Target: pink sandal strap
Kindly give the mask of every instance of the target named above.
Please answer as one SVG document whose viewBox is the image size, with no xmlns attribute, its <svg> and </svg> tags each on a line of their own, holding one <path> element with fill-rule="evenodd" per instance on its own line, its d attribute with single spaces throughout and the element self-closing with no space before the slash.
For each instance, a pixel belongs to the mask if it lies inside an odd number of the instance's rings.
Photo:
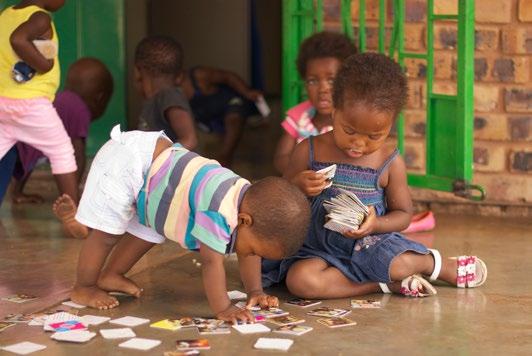
<svg viewBox="0 0 532 356">
<path fill-rule="evenodd" d="M 476 285 L 473 285 L 476 279 L 476 268 L 477 256 L 458 256 L 457 259 L 457 287 L 462 288 L 474 287 Z"/>
</svg>

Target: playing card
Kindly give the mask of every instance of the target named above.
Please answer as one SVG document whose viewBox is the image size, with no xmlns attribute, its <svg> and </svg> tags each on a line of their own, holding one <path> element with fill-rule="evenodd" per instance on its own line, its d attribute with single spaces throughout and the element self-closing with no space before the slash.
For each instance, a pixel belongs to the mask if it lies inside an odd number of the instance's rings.
<svg viewBox="0 0 532 356">
<path fill-rule="evenodd" d="M 96 333 L 85 330 L 70 330 L 72 331 L 57 332 L 51 335 L 51 338 L 58 341 L 63 341 L 81 343 L 86 342 L 90 340 L 97 335 Z"/>
<path fill-rule="evenodd" d="M 0 322 L 0 332 L 10 327 L 15 325 L 15 323 L 11 322 Z"/>
<path fill-rule="evenodd" d="M 236 303 L 235 306 L 242 309 L 246 309 L 246 307 L 247 303 L 243 301 L 240 301 Z M 262 309 L 258 306 L 253 306 L 248 309 L 251 311 L 259 311 Z"/>
<path fill-rule="evenodd" d="M 200 351 L 196 350 L 189 350 L 187 351 L 168 351 L 163 354 L 163 356 L 192 356 L 199 355 L 200 353 Z"/>
<path fill-rule="evenodd" d="M 303 299 L 297 298 L 285 302 L 288 304 L 299 307 L 304 308 L 320 304 L 321 302 L 322 301 L 310 300 Z"/>
<path fill-rule="evenodd" d="M 292 345 L 294 341 L 290 339 L 272 338 L 259 338 L 255 344 L 254 343 L 254 348 L 258 349 L 275 350 L 287 351 Z"/>
<path fill-rule="evenodd" d="M 86 328 L 87 327 L 78 321 L 74 320 L 69 320 L 71 321 L 67 321 L 49 324 L 50 327 L 57 332 L 64 332 L 74 330 L 85 330 Z"/>
<path fill-rule="evenodd" d="M 151 324 L 150 327 L 155 328 L 161 329 L 170 330 L 174 331 L 179 329 L 182 328 L 182 327 L 179 320 L 172 320 L 166 319 Z"/>
<path fill-rule="evenodd" d="M 329 182 L 325 187 L 325 188 L 329 188 L 333 183 L 332 179 L 334 178 L 336 172 L 337 166 L 338 165 L 334 164 L 333 165 L 326 167 L 315 172 L 323 174 L 325 177 Z"/>
<path fill-rule="evenodd" d="M 27 323 L 33 319 L 32 315 L 30 314 L 7 314 L 2 321 L 8 323 Z"/>
<path fill-rule="evenodd" d="M 261 115 L 261 116 L 266 117 L 271 113 L 271 110 L 267 103 L 262 95 L 255 101 L 255 104 L 257 108 Z"/>
<path fill-rule="evenodd" d="M 78 316 L 67 312 L 61 312 L 55 313 L 47 316 L 44 321 L 44 330 L 47 331 L 54 331 L 53 327 L 51 327 L 51 323 L 52 324 L 69 321 L 81 321 L 81 317 Z"/>
<path fill-rule="evenodd" d="M 299 324 L 305 322 L 305 320 L 289 315 L 285 315 L 287 316 L 282 316 L 270 318 L 267 321 L 276 325 L 282 326 L 289 325 Z"/>
<path fill-rule="evenodd" d="M 312 310 L 307 313 L 308 315 L 322 317 L 338 317 L 343 316 L 351 312 L 350 310 L 337 308 L 332 308 L 324 306 L 325 307 L 320 307 Z"/>
<path fill-rule="evenodd" d="M 243 292 L 237 290 L 233 290 L 228 292 L 227 292 L 229 299 L 234 300 L 245 299 L 247 298 L 247 294 Z"/>
<path fill-rule="evenodd" d="M 124 326 L 133 327 L 148 323 L 151 321 L 148 319 L 141 318 L 129 316 L 128 316 L 120 318 L 111 320 L 110 319 L 110 323 Z"/>
<path fill-rule="evenodd" d="M 274 332 L 291 335 L 294 335 L 299 336 L 311 331 L 313 328 L 308 326 L 300 325 L 285 325 L 285 326 L 278 327 L 280 328 L 274 330 Z"/>
<path fill-rule="evenodd" d="M 90 315 L 86 315 L 82 316 L 80 321 L 84 324 L 88 326 L 91 325 L 99 325 L 104 323 L 110 320 L 112 318 L 107 317 Z"/>
<path fill-rule="evenodd" d="M 380 301 L 372 300 L 362 300 L 352 299 L 351 302 L 351 307 L 353 308 L 372 309 L 376 309 L 381 308 L 381 303 Z"/>
<path fill-rule="evenodd" d="M 249 334 L 258 333 L 269 332 L 272 330 L 271 329 L 264 325 L 259 323 L 254 323 L 256 324 L 250 324 L 232 325 L 232 327 L 238 331 L 243 334 Z"/>
<path fill-rule="evenodd" d="M 16 303 L 24 303 L 33 300 L 37 299 L 37 297 L 32 295 L 22 294 L 14 294 L 16 295 L 12 295 L 4 297 L 1 299 L 3 300 Z"/>
<path fill-rule="evenodd" d="M 135 332 L 130 328 L 116 328 L 114 329 L 100 329 L 99 331 L 103 338 L 108 339 L 109 339 L 131 338 L 136 336 Z"/>
<path fill-rule="evenodd" d="M 209 350 L 210 348 L 209 340 L 207 339 L 186 339 L 184 340 L 178 340 L 176 341 L 177 347 L 177 349 L 181 351 L 190 350 Z"/>
<path fill-rule="evenodd" d="M 258 317 L 263 317 L 268 319 L 270 318 L 284 316 L 289 314 L 290 313 L 279 308 L 270 308 L 268 309 L 263 309 L 256 311 L 252 311 L 252 312 L 256 319 Z"/>
<path fill-rule="evenodd" d="M 46 348 L 46 346 L 30 342 L 19 342 L 21 343 L 14 344 L 4 347 L 2 347 L 2 350 L 8 351 L 17 354 L 21 355 L 25 355 L 29 354 L 33 352 L 42 350 Z"/>
<path fill-rule="evenodd" d="M 149 339 L 143 338 L 133 338 L 131 339 L 126 341 L 118 345 L 120 347 L 133 349 L 144 350 L 149 350 L 161 344 L 160 340 Z"/>
<path fill-rule="evenodd" d="M 218 334 L 228 334 L 230 333 L 230 329 L 229 325 L 225 324 L 220 324 L 222 325 L 210 325 L 198 326 L 198 330 L 201 335 Z"/>
<path fill-rule="evenodd" d="M 78 309 L 82 309 L 87 307 L 86 306 L 76 303 L 70 300 L 62 303 L 62 305 L 68 306 L 71 307 Z"/>
<path fill-rule="evenodd" d="M 317 320 L 318 322 L 331 328 L 335 328 L 349 326 L 358 324 L 356 322 L 350 319 L 343 317 L 333 317 L 335 318 L 331 318 L 319 319 Z"/>
</svg>

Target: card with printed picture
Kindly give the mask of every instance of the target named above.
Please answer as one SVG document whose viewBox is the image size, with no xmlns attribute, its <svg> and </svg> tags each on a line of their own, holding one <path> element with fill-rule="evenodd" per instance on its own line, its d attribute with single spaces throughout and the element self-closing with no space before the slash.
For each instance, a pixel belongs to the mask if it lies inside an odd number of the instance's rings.
<svg viewBox="0 0 532 356">
<path fill-rule="evenodd" d="M 208 325 L 198 326 L 198 332 L 202 335 L 207 335 L 226 334 L 230 334 L 230 326 L 227 324 L 223 324 L 219 325 Z"/>
<path fill-rule="evenodd" d="M 37 297 L 32 295 L 20 293 L 18 294 L 12 295 L 4 297 L 2 297 L 2 301 L 3 300 L 16 303 L 23 303 L 37 299 Z"/>
<path fill-rule="evenodd" d="M 274 330 L 274 332 L 283 334 L 294 335 L 299 336 L 304 334 L 313 330 L 313 328 L 309 326 L 301 325 L 287 325 L 277 328 L 279 329 Z"/>
<path fill-rule="evenodd" d="M 32 314 L 9 314 L 4 317 L 2 321 L 4 322 L 15 323 L 27 323 L 33 319 L 33 318 Z"/>
<path fill-rule="evenodd" d="M 208 339 L 186 339 L 184 340 L 177 340 L 176 343 L 177 345 L 177 349 L 181 351 L 188 350 L 206 350 L 210 349 L 210 344 Z"/>
<path fill-rule="evenodd" d="M 325 306 L 324 306 L 312 310 L 307 313 L 308 315 L 322 317 L 338 317 L 343 316 L 351 312 L 350 310 L 338 308 L 333 308 Z"/>
<path fill-rule="evenodd" d="M 0 332 L 10 327 L 15 325 L 15 323 L 11 322 L 0 322 Z"/>
<path fill-rule="evenodd" d="M 286 302 L 287 304 L 303 308 L 307 308 L 308 307 L 317 305 L 321 303 L 321 301 L 315 300 L 309 300 L 305 299 L 295 298 L 296 299 L 292 299 Z"/>
<path fill-rule="evenodd" d="M 331 328 L 336 328 L 354 325 L 358 324 L 356 322 L 350 319 L 343 317 L 335 317 L 333 318 L 325 318 L 316 320 L 318 321 L 318 322 Z"/>
<path fill-rule="evenodd" d="M 381 308 L 381 303 L 380 301 L 365 299 L 360 300 L 356 299 L 352 299 L 351 302 L 351 306 L 352 308 L 371 309 L 377 309 Z"/>
<path fill-rule="evenodd" d="M 186 351 L 168 351 L 164 352 L 163 356 L 192 356 L 199 355 L 200 353 L 200 351 L 196 350 L 188 350 Z"/>
<path fill-rule="evenodd" d="M 289 315 L 285 315 L 287 316 L 282 316 L 270 318 L 267 321 L 274 324 L 281 326 L 299 324 L 300 324 L 306 321 L 305 320 Z"/>
<path fill-rule="evenodd" d="M 258 311 L 252 311 L 253 315 L 257 318 L 263 317 L 267 319 L 271 318 L 276 317 L 284 316 L 289 314 L 290 313 L 279 308 L 270 308 L 268 309 L 262 309 Z"/>
</svg>

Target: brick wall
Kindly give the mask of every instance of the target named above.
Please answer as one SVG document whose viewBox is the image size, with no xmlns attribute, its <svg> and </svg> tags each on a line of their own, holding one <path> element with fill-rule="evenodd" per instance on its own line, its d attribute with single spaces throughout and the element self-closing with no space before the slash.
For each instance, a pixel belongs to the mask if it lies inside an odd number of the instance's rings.
<svg viewBox="0 0 532 356">
<path fill-rule="evenodd" d="M 486 188 L 487 198 L 483 205 L 526 205 L 530 214 L 532 205 L 532 87 L 531 82 L 532 74 L 532 0 L 476 0 L 475 62 L 474 182 Z M 424 60 L 410 59 L 405 62 L 409 85 L 409 99 L 405 112 L 406 124 L 405 159 L 410 172 L 424 172 L 425 164 L 425 87 L 426 65 Z M 434 92 L 446 94 L 455 94 L 457 28 L 453 22 L 438 22 L 434 28 L 435 50 L 435 75 Z M 405 48 L 411 52 L 426 52 L 426 0 L 406 0 Z M 366 10 L 368 50 L 377 50 L 377 36 L 378 0 L 367 0 Z M 325 28 L 332 30 L 339 30 L 340 11 L 338 1 L 325 0 Z M 413 196 L 418 199 L 460 202 L 460 198 L 454 198 L 451 194 L 420 190 L 415 190 Z M 435 13 L 446 14 L 456 13 L 458 0 L 435 0 Z M 352 12 L 355 25 L 358 17 L 358 1 L 353 1 Z M 392 16 L 391 0 L 387 10 L 389 20 Z"/>
</svg>

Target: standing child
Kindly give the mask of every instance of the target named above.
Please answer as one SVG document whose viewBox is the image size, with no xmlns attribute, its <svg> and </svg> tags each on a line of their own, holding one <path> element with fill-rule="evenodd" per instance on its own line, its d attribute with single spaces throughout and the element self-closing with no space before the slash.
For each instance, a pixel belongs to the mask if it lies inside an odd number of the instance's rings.
<svg viewBox="0 0 532 356">
<path fill-rule="evenodd" d="M 295 253 L 304 240 L 309 223 L 310 211 L 307 200 L 297 188 L 282 178 L 270 177 L 253 184 L 222 167 L 215 161 L 204 158 L 178 144 L 173 144 L 159 132 L 136 131 L 121 133 L 118 126 L 111 133 L 111 139 L 100 150 L 93 161 L 76 217 L 78 221 L 92 229 L 80 252 L 76 283 L 71 295 L 73 301 L 96 308 L 106 309 L 118 306 L 118 301 L 104 291 L 121 291 L 139 297 L 141 289 L 123 275 L 155 244 L 164 242 L 165 237 L 180 243 L 185 248 L 199 251 L 202 261 L 202 273 L 208 302 L 218 318 L 235 322 L 236 320 L 253 321 L 251 313 L 232 306 L 227 294 L 225 279 L 224 254 L 236 252 L 239 260 L 240 274 L 248 296 L 248 305 L 277 306 L 278 299 L 264 294 L 260 277 L 261 257 L 280 259 Z M 118 243 L 103 270 L 104 263 L 116 241 Z"/>
<path fill-rule="evenodd" d="M 163 130 L 168 137 L 174 142 L 178 142 L 188 149 L 193 150 L 197 144 L 197 140 L 194 122 L 189 105 L 180 88 L 176 86 L 182 75 L 183 53 L 181 46 L 176 41 L 169 37 L 159 36 L 150 36 L 142 40 L 137 46 L 135 53 L 135 78 L 139 91 L 145 99 L 140 117 L 139 130 Z"/>
<path fill-rule="evenodd" d="M 342 34 L 329 32 L 320 32 L 309 37 L 301 44 L 297 60 L 297 70 L 304 81 L 308 100 L 297 105 L 287 111 L 285 120 L 281 124 L 285 132 L 278 143 L 274 159 L 274 166 L 280 173 L 284 173 L 288 166 L 290 156 L 297 143 L 310 136 L 314 136 L 332 130 L 332 86 L 338 70 L 344 59 L 357 52 L 356 47 L 351 40 Z"/>
<path fill-rule="evenodd" d="M 50 160 L 53 174 L 61 194 L 68 194 L 76 203 L 78 199 L 78 191 L 76 175 L 77 168 L 72 144 L 52 103 L 59 84 L 60 70 L 57 55 L 52 59 L 45 58 L 33 44 L 33 40 L 50 40 L 57 45 L 57 34 L 49 12 L 54 12 L 63 6 L 65 0 L 23 0 L 18 4 L 4 10 L 0 15 L 0 133 L 0 159 L 19 141 L 24 142 L 42 151 Z M 21 77 L 12 75 L 14 67 L 21 61 L 36 71 L 35 76 L 24 82 L 17 81 Z"/>
<path fill-rule="evenodd" d="M 407 94 L 407 83 L 400 66 L 384 55 L 365 53 L 349 57 L 338 72 L 333 91 L 333 131 L 304 140 L 295 148 L 286 176 L 311 198 L 312 224 L 304 245 L 296 255 L 279 263 L 268 261 L 264 264 L 263 277 L 267 284 L 280 281 L 286 276 L 287 287 L 295 295 L 306 298 L 341 298 L 381 291 L 388 292 L 393 291 L 412 296 L 421 296 L 435 293 L 433 287 L 417 274 L 428 276 L 433 280 L 438 279 L 459 287 L 478 287 L 487 279 L 487 268 L 483 261 L 474 256 L 463 256 L 443 260 L 437 250 L 429 250 L 419 244 L 406 239 L 397 232 L 405 228 L 410 221 L 412 206 L 407 187 L 405 164 L 394 145 L 388 143 L 387 139 L 397 116 L 403 107 Z M 322 203 L 339 194 L 338 187 L 355 193 L 371 210 L 358 230 L 348 231 L 342 234 L 323 228 L 326 212 Z M 316 171 L 334 163 L 338 166 L 330 188 L 324 176 Z"/>
</svg>

